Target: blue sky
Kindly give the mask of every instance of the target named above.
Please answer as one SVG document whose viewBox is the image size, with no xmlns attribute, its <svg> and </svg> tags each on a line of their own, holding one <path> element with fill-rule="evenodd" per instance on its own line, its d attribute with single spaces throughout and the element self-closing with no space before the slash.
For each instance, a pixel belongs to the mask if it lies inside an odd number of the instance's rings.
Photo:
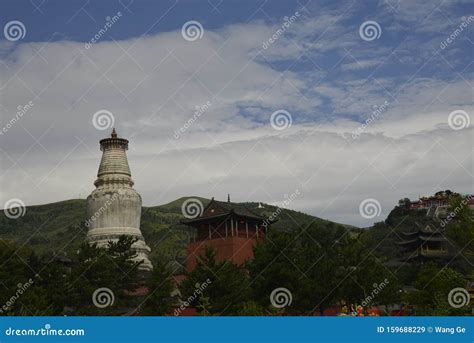
<svg viewBox="0 0 474 343">
<path fill-rule="evenodd" d="M 263 55 L 260 63 L 268 63 L 275 70 L 304 73 L 317 85 L 323 78 L 342 87 L 346 80 L 367 78 L 367 83 L 376 83 L 380 77 L 383 81 L 375 92 L 381 97 L 397 101 L 396 96 L 402 87 L 411 81 L 414 75 L 447 82 L 454 81 L 462 74 L 472 74 L 472 30 L 458 38 L 447 50 L 441 50 L 439 44 L 453 32 L 465 16 L 472 15 L 472 4 L 467 1 L 433 2 L 364 1 L 205 1 L 38 1 L 6 1 L 3 10 L 3 25 L 11 19 L 20 19 L 28 29 L 24 42 L 76 41 L 87 42 L 102 26 L 106 18 L 120 11 L 124 15 L 120 23 L 102 37 L 100 41 L 123 40 L 179 30 L 184 23 L 190 20 L 198 20 L 206 30 L 221 30 L 231 25 L 245 24 L 256 22 L 279 26 L 285 17 L 299 11 L 306 21 L 317 20 L 320 16 L 333 25 L 319 27 L 315 30 L 290 31 L 286 34 L 290 44 L 299 45 L 297 54 L 275 59 Z M 360 108 L 347 111 L 337 110 L 331 103 L 331 97 L 324 94 L 318 94 L 325 112 L 361 121 L 365 120 L 366 110 Z M 358 35 L 359 26 L 366 20 L 373 20 L 379 23 L 382 29 L 381 38 L 371 42 L 363 42 Z M 294 116 L 295 121 L 310 121 L 331 118 L 318 118 L 305 114 Z M 310 46 L 319 43 L 324 44 L 330 40 L 336 41 L 337 45 L 326 48 Z M 310 98 L 314 93 L 310 90 L 304 90 L 301 94 Z M 339 61 L 351 70 L 333 67 Z M 364 102 L 362 95 L 353 100 Z"/>
<path fill-rule="evenodd" d="M 137 187 L 147 205 L 160 204 L 185 195 L 224 198 L 231 192 L 236 201 L 261 201 L 278 204 L 297 189 L 303 190 L 290 207 L 346 223 L 367 225 L 385 216 L 400 197 L 428 194 L 447 187 L 463 193 L 473 192 L 472 126 L 454 131 L 448 119 L 451 112 L 460 111 L 462 119 L 473 121 L 473 5 L 466 1 L 60 1 L 2 1 L 1 27 L 17 19 L 27 29 L 23 39 L 12 41 L 0 35 L 0 60 L 2 128 L 0 156 L 5 193 L 0 200 L 19 198 L 30 204 L 88 196 L 100 156 L 96 142 L 109 132 L 92 126 L 93 114 L 105 110 L 111 113 L 118 131 L 131 140 L 130 158 Z M 383 210 L 379 218 L 361 218 L 357 205 L 366 198 L 377 198 Z M 202 26 L 202 37 L 191 41 L 184 39 L 181 27 L 194 20 Z M 284 110 L 292 125 L 275 130 L 271 114 Z M 89 47 L 85 46 L 118 11 L 121 17 Z M 361 35 L 361 28 L 375 21 L 376 38 Z M 18 107 L 32 101 L 34 106 L 13 123 Z M 208 102 L 212 104 L 200 116 L 194 112 Z M 74 181 L 66 182 L 71 172 L 76 174 Z M 288 17 L 292 22 L 281 31 Z"/>
<path fill-rule="evenodd" d="M 131 1 L 104 1 L 37 1 L 38 7 L 34 6 L 30 1 L 7 1 L 5 7 L 10 17 L 21 18 L 26 25 L 35 27 L 35 31 L 28 34 L 27 41 L 48 41 L 53 34 L 57 33 L 59 38 L 77 41 L 86 41 L 97 31 L 97 27 L 94 23 L 100 24 L 100 20 L 119 11 L 127 15 L 124 19 L 122 25 L 108 35 L 105 39 L 114 39 L 118 40 L 141 36 L 146 33 L 152 35 L 157 33 L 180 29 L 183 23 L 190 20 L 197 20 L 210 29 L 216 29 L 231 24 L 247 22 L 250 15 L 258 9 L 266 1 L 230 1 L 226 2 L 218 1 Z M 297 3 L 282 1 L 277 1 L 266 8 L 270 15 L 283 15 L 296 9 Z M 272 21 L 272 18 L 268 18 L 261 12 L 257 11 L 253 17 L 256 20 Z M 47 17 L 47 21 L 42 20 Z"/>
</svg>

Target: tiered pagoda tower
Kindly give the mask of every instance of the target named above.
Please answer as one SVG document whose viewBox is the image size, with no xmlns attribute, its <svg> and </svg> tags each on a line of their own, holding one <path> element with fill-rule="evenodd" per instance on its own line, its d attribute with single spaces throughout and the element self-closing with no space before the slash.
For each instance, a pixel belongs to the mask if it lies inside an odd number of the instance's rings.
<svg viewBox="0 0 474 343">
<path fill-rule="evenodd" d="M 227 260 L 239 265 L 252 258 L 253 258 L 253 247 L 257 241 L 264 238 L 271 221 L 249 209 L 245 205 L 230 202 L 230 197 L 227 202 L 223 202 L 212 199 L 197 218 L 182 221 L 182 223 L 195 228 L 193 238 L 187 247 L 186 271 L 191 272 L 197 264 L 197 260 L 204 252 L 207 247 L 215 249 L 217 262 Z"/>
<path fill-rule="evenodd" d="M 139 268 L 144 271 L 151 271 L 153 268 L 148 256 L 151 250 L 146 244 L 140 230 L 140 224 L 142 201 L 141 196 L 133 187 L 134 183 L 131 178 L 131 174 L 126 154 L 128 147 L 128 139 L 119 138 L 114 128 L 110 138 L 100 139 L 100 146 L 103 153 L 98 172 L 98 177 L 94 184 L 97 188 L 87 197 L 88 228 L 87 241 L 91 244 L 96 244 L 103 247 L 110 241 L 117 241 L 121 235 L 133 236 L 138 239 L 133 246 L 137 254 L 137 261 L 143 261 Z"/>
<path fill-rule="evenodd" d="M 415 230 L 410 232 L 401 232 L 402 238 L 403 239 L 396 243 L 403 248 L 404 252 L 403 258 L 405 261 L 420 260 L 427 260 L 431 259 L 436 260 L 446 260 L 452 258 L 451 245 L 445 237 L 445 229 L 435 228 L 430 225 L 427 225 L 423 227 L 419 227 Z"/>
</svg>

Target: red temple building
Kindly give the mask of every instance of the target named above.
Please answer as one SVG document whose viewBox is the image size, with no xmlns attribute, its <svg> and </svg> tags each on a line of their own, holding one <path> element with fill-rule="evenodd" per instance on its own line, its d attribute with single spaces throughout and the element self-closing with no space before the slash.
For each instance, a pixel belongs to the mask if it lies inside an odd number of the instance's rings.
<svg viewBox="0 0 474 343">
<path fill-rule="evenodd" d="M 424 196 L 419 198 L 419 200 L 412 202 L 410 202 L 409 207 L 413 209 L 427 210 L 434 207 L 445 207 L 449 206 L 450 201 L 453 197 L 462 196 L 458 193 L 454 193 L 449 190 L 441 191 L 437 192 L 432 196 Z M 463 196 L 464 198 L 471 199 L 473 195 L 466 195 L 468 196 Z"/>
<path fill-rule="evenodd" d="M 199 216 L 195 218 L 181 221 L 184 224 L 193 227 L 195 230 L 193 237 L 187 248 L 186 271 L 191 272 L 197 264 L 197 260 L 204 252 L 207 247 L 215 249 L 217 262 L 227 260 L 231 261 L 235 264 L 240 265 L 246 261 L 253 258 L 253 248 L 256 242 L 264 237 L 271 221 L 249 209 L 245 205 L 230 202 L 230 198 L 226 203 L 212 199 Z"/>
</svg>

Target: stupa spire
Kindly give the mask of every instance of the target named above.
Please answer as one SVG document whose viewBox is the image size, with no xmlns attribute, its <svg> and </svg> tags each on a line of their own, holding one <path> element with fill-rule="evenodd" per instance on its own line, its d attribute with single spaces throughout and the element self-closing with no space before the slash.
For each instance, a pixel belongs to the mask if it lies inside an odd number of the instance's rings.
<svg viewBox="0 0 474 343">
<path fill-rule="evenodd" d="M 142 201 L 141 197 L 133 187 L 133 183 L 126 153 L 129 141 L 123 138 L 119 138 L 114 127 L 109 138 L 100 140 L 100 148 L 103 153 L 95 183 L 96 188 L 87 199 L 88 220 L 86 222 L 89 229 L 87 237 L 88 242 L 100 246 L 106 246 L 109 241 L 117 241 L 122 234 L 138 238 L 132 247 L 137 253 L 136 260 L 144 261 L 138 268 L 149 272 L 153 267 L 148 257 L 150 249 L 146 244 L 140 230 L 140 224 Z"/>
</svg>

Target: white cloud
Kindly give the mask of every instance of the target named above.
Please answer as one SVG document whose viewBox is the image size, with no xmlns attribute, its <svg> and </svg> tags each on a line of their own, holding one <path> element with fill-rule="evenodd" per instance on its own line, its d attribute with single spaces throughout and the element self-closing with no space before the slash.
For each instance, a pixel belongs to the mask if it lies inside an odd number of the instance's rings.
<svg viewBox="0 0 474 343">
<path fill-rule="evenodd" d="M 378 59 L 369 59 L 367 60 L 363 60 L 350 63 L 346 63 L 342 65 L 342 70 L 355 70 L 366 69 L 380 64 L 380 60 Z"/>
<path fill-rule="evenodd" d="M 2 178 L 1 204 L 10 198 L 20 198 L 29 205 L 86 196 L 92 189 L 100 157 L 97 141 L 110 133 L 96 130 L 91 122 L 93 113 L 102 109 L 110 110 L 114 115 L 119 134 L 131 139 L 129 157 L 137 190 L 142 194 L 145 205 L 157 205 L 187 194 L 223 198 L 229 193 L 236 202 L 249 200 L 277 203 L 298 188 L 302 193 L 290 206 L 332 220 L 359 225 L 371 224 L 359 216 L 358 205 L 365 198 L 377 198 L 383 205 L 382 220 L 399 198 L 427 193 L 447 188 L 463 192 L 472 192 L 472 128 L 454 132 L 446 126 L 447 115 L 456 108 L 474 114 L 464 79 L 448 84 L 440 80 L 416 77 L 398 91 L 394 101 L 384 87 L 395 83 L 391 78 L 358 79 L 349 73 L 344 79 L 324 80 L 317 84 L 310 83 L 306 72 L 279 72 L 257 53 L 274 28 L 258 22 L 245 25 L 234 25 L 214 32 L 207 30 L 203 39 L 193 42 L 184 41 L 179 31 L 123 41 L 97 43 L 87 51 L 81 43 L 66 42 L 21 44 L 12 52 L 0 67 L 2 86 L 2 126 L 14 116 L 18 106 L 33 100 L 34 106 L 1 137 L 0 157 Z M 290 36 L 302 46 L 312 24 L 324 25 L 308 19 L 295 27 L 288 38 L 284 36 L 263 54 L 273 62 L 299 54 L 299 50 L 289 51 L 282 48 Z M 360 122 L 340 113 L 370 113 L 372 105 L 381 105 L 387 99 L 390 103 L 388 110 L 369 126 L 360 138 L 353 140 L 350 133 L 360 126 Z M 276 109 L 287 109 L 295 119 L 291 128 L 281 132 L 273 130 L 269 123 L 270 114 Z M 195 106 L 203 106 L 208 100 L 212 105 L 188 127 L 178 140 L 173 137 L 175 131 L 184 126 L 194 114 Z M 334 32 L 318 44 L 342 48 L 344 44 L 334 41 Z M 335 113 L 326 113 L 320 109 L 328 98 Z M 336 19 L 327 15 L 324 22 L 328 23 Z M 344 64 L 338 71 L 349 68 Z"/>
</svg>

